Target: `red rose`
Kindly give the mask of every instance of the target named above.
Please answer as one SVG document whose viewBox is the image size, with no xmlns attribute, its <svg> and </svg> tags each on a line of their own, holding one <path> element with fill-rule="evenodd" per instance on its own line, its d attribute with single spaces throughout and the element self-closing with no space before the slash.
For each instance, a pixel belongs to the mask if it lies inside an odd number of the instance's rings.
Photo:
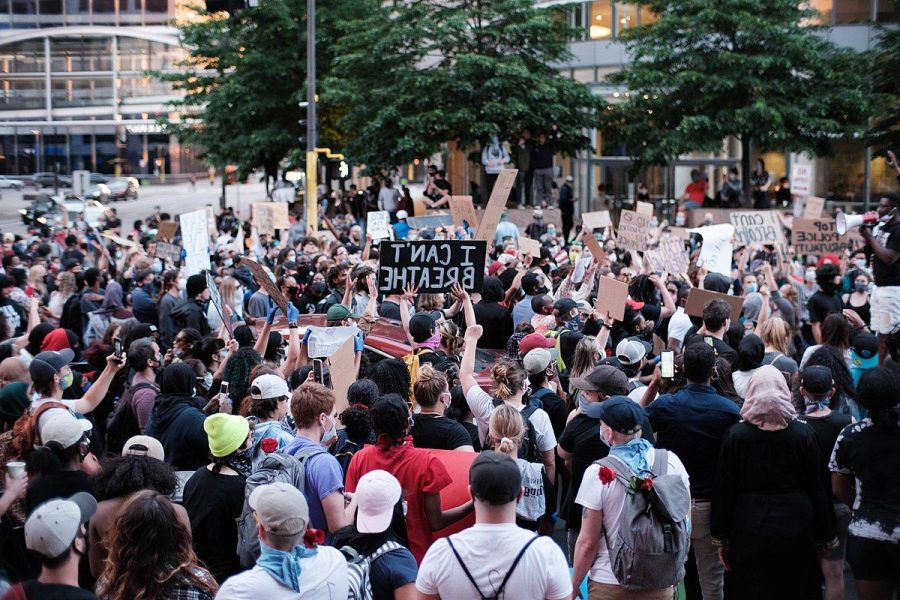
<svg viewBox="0 0 900 600">
<path fill-rule="evenodd" d="M 261 440 L 260 446 L 264 452 L 269 453 L 274 452 L 277 448 L 277 441 L 273 438 L 265 438 Z"/>
<path fill-rule="evenodd" d="M 603 485 L 607 485 L 616 479 L 616 472 L 611 468 L 607 466 L 601 466 L 598 475 L 600 480 Z"/>
<path fill-rule="evenodd" d="M 640 489 L 643 491 L 648 491 L 652 489 L 653 485 L 653 481 L 651 477 L 644 477 L 640 484 Z"/>
<path fill-rule="evenodd" d="M 318 545 L 321 545 L 325 540 L 325 533 L 321 530 L 310 528 L 304 533 L 304 545 L 308 548 L 314 548 Z"/>
</svg>

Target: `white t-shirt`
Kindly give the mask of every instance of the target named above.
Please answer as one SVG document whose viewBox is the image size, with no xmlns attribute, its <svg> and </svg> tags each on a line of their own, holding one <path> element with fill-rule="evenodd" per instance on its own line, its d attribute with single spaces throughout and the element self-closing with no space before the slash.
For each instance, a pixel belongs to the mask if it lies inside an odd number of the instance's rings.
<svg viewBox="0 0 900 600">
<path fill-rule="evenodd" d="M 687 333 L 693 325 L 689 317 L 684 311 L 684 307 L 678 307 L 676 311 L 670 319 L 668 327 L 668 337 L 671 339 L 676 339 L 682 344 Z"/>
<path fill-rule="evenodd" d="M 588 509 L 602 511 L 606 537 L 613 540 L 617 534 L 626 496 L 625 487 L 617 480 L 605 485 L 601 483 L 598 474 L 600 466 L 592 463 L 586 470 L 576 497 L 576 503 Z M 589 579 L 601 583 L 619 585 L 611 569 L 609 554 L 603 534 L 601 532 L 596 558 L 589 572 Z M 672 451 L 667 452 L 667 474 L 676 474 L 682 477 L 685 485 L 689 489 L 688 475 L 680 459 Z M 651 466 L 654 462 L 656 450 L 651 448 L 646 459 Z"/>
<path fill-rule="evenodd" d="M 341 600 L 346 600 L 348 593 L 348 572 L 346 560 L 338 549 L 325 546 L 319 546 L 315 555 L 301 559 L 300 564 L 302 570 L 300 580 L 300 591 L 296 592 L 277 581 L 266 571 L 259 566 L 231 577 L 223 583 L 215 597 L 218 600 Z"/>
<path fill-rule="evenodd" d="M 520 458 L 515 458 L 522 477 L 522 484 L 524 491 L 522 498 L 518 503 L 516 513 L 520 518 L 530 521 L 535 521 L 545 513 L 545 495 L 543 481 L 544 466 L 540 463 L 532 463 Z"/>
<path fill-rule="evenodd" d="M 450 537 L 455 548 L 483 594 L 491 596 L 501 584 L 514 560 L 526 543 L 534 537 L 534 533 L 518 527 L 513 523 L 500 524 L 478 524 Z M 504 598 L 555 599 L 568 598 L 572 592 L 571 579 L 567 562 L 559 546 L 549 537 L 541 537 L 530 545 L 516 566 L 504 590 Z M 420 566 L 415 586 L 420 593 L 434 595 L 447 599 L 474 598 L 480 597 L 450 548 L 446 539 L 438 539 L 428 550 Z"/>
<path fill-rule="evenodd" d="M 628 393 L 628 397 L 635 402 L 639 404 L 643 398 L 647 390 L 647 386 L 643 384 Z"/>
<path fill-rule="evenodd" d="M 75 412 L 76 401 L 68 399 L 43 398 L 36 400 L 32 400 L 30 408 L 31 412 L 33 412 L 43 404 L 50 402 L 55 402 L 60 403 L 64 405 L 72 411 Z"/>
<path fill-rule="evenodd" d="M 494 407 L 492 397 L 477 385 L 473 385 L 467 392 L 466 397 L 467 403 L 475 418 L 481 442 L 485 444 L 489 431 L 489 420 Z M 536 444 L 539 451 L 543 452 L 554 449 L 557 445 L 557 441 L 548 415 L 543 409 L 537 408 L 528 419 L 534 427 L 536 436 Z M 507 402 L 508 405 L 521 412 L 525 407 L 521 404 L 517 405 Z"/>
</svg>

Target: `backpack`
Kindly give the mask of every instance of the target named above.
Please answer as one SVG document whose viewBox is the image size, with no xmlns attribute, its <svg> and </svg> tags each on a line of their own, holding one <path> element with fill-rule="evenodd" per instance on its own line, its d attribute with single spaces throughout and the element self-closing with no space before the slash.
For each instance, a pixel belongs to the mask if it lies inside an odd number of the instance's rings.
<svg viewBox="0 0 900 600">
<path fill-rule="evenodd" d="M 238 532 L 237 554 L 243 566 L 249 568 L 255 565 L 260 553 L 256 522 L 253 516 L 253 512 L 249 505 L 249 498 L 253 490 L 258 486 L 278 482 L 288 483 L 303 493 L 305 489 L 305 463 L 310 457 L 327 453 L 321 447 L 311 446 L 302 450 L 295 456 L 273 453 L 267 455 L 250 476 L 246 479 L 245 490 L 245 498 L 241 514 L 237 520 Z"/>
<path fill-rule="evenodd" d="M 465 574 L 477 592 L 481 600 L 499 600 L 504 593 L 505 587 L 516 567 L 527 550 L 540 536 L 534 535 L 521 549 L 509 568 L 500 585 L 492 596 L 486 596 L 478 586 L 473 577 L 454 546 L 450 537 L 446 538 L 450 548 Z"/>
<path fill-rule="evenodd" d="M 420 355 L 429 353 L 434 354 L 434 351 L 429 348 L 417 348 L 402 358 L 409 371 L 410 377 L 410 392 L 409 397 L 414 400 L 414 386 L 417 380 L 420 364 Z"/>
<path fill-rule="evenodd" d="M 70 295 L 64 304 L 62 309 L 62 313 L 60 321 L 60 328 L 67 329 L 73 331 L 81 339 L 83 327 L 81 308 L 82 293 Z"/>
<path fill-rule="evenodd" d="M 690 502 L 689 490 L 679 475 L 667 474 L 667 451 L 656 448 L 654 463 L 651 471 L 652 487 L 649 492 L 633 492 L 631 488 L 633 474 L 626 463 L 614 456 L 608 456 L 593 463 L 612 468 L 616 473 L 616 479 L 628 489 L 616 538 L 610 542 L 604 526 L 603 533 L 609 554 L 612 571 L 619 583 L 630 591 L 648 591 L 675 586 L 683 579 L 690 542 L 689 522 Z"/>
<path fill-rule="evenodd" d="M 103 308 L 88 313 L 88 323 L 83 335 L 86 347 L 96 340 L 102 339 L 110 324 L 123 324 L 128 319 L 120 319 L 112 316 L 113 311 Z"/>
<path fill-rule="evenodd" d="M 144 382 L 129 387 L 123 394 L 106 420 L 107 444 L 107 451 L 119 455 L 125 443 L 132 437 L 141 433 L 139 424 L 132 400 L 135 392 L 142 389 L 152 388 L 158 393 L 159 389 L 154 383 Z"/>
<path fill-rule="evenodd" d="M 13 427 L 11 446 L 15 456 L 21 460 L 25 460 L 29 456 L 36 446 L 42 445 L 37 427 L 40 416 L 46 411 L 53 408 L 59 408 L 71 412 L 68 406 L 60 402 L 55 402 L 51 401 L 42 403 L 33 411 L 27 410 L 15 423 Z"/>
<path fill-rule="evenodd" d="M 536 439 L 536 430 L 530 418 L 538 408 L 542 408 L 542 404 L 539 399 L 533 398 L 520 412 L 523 419 L 524 431 L 523 442 L 519 445 L 517 456 L 529 462 L 533 462 L 538 463 L 542 462 L 540 451 L 538 449 Z M 502 401 L 494 399 L 493 403 L 495 407 L 501 405 Z M 492 449 L 486 446 L 482 450 L 484 451 Z"/>
<path fill-rule="evenodd" d="M 356 550 L 349 546 L 344 546 L 340 550 L 347 560 L 348 572 L 348 600 L 373 600 L 374 596 L 371 585 L 370 569 L 372 563 L 386 553 L 403 548 L 401 544 L 389 540 L 369 556 L 360 555 Z"/>
</svg>

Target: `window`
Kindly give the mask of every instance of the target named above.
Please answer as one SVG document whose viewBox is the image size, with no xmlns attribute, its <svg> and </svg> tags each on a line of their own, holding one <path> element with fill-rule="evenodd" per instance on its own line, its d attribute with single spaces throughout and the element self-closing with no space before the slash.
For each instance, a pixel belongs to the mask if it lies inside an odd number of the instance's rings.
<svg viewBox="0 0 900 600">
<path fill-rule="evenodd" d="M 834 0 L 834 24 L 847 24 L 864 22 L 871 20 L 872 0 Z"/>
<path fill-rule="evenodd" d="M 113 93 L 111 78 L 99 78 L 94 77 L 87 79 L 73 79 L 69 78 L 59 79 L 54 78 L 52 82 L 52 102 L 54 107 L 111 106 Z"/>
<path fill-rule="evenodd" d="M 39 73 L 44 71 L 44 44 L 43 39 L 34 39 L 0 46 L 0 73 Z"/>
<path fill-rule="evenodd" d="M 112 71 L 112 38 L 67 37 L 51 39 L 51 69 L 52 73 Z"/>
<path fill-rule="evenodd" d="M 646 5 L 639 5 L 639 24 L 642 26 L 648 25 L 654 23 L 658 20 L 658 15 L 652 11 L 650 7 Z"/>
<path fill-rule="evenodd" d="M 591 39 L 606 39 L 611 38 L 613 30 L 612 13 L 612 4 L 610 0 L 594 0 L 591 4 L 590 12 L 589 35 Z"/>
<path fill-rule="evenodd" d="M 23 79 L 9 79 L 0 83 L 0 108 L 7 110 L 16 109 L 37 109 L 45 107 L 44 88 L 44 80 L 40 78 L 25 78 Z"/>
<path fill-rule="evenodd" d="M 638 5 L 621 3 L 616 3 L 616 34 L 618 35 L 627 30 L 636 27 L 638 24 Z"/>
<path fill-rule="evenodd" d="M 809 8 L 814 9 L 818 12 L 818 17 L 811 18 L 810 20 L 813 24 L 824 25 L 829 25 L 832 23 L 833 9 L 833 0 L 810 0 L 807 4 Z"/>
<path fill-rule="evenodd" d="M 897 6 L 890 0 L 879 0 L 877 6 L 876 21 L 881 22 L 896 23 L 900 17 L 898 13 Z"/>
</svg>

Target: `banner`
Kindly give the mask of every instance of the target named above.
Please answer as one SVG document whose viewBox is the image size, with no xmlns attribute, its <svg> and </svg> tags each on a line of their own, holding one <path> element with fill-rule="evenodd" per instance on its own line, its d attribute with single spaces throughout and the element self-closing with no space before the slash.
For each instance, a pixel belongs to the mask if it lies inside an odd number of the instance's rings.
<svg viewBox="0 0 900 600">
<path fill-rule="evenodd" d="M 387 211 L 372 211 L 367 213 L 366 233 L 370 235 L 374 241 L 392 238 L 389 214 Z"/>
<path fill-rule="evenodd" d="M 459 227 L 465 227 L 467 225 L 471 231 L 477 231 L 479 225 L 479 221 L 477 215 L 471 196 L 451 196 L 449 200 L 449 206 L 454 226 Z"/>
<path fill-rule="evenodd" d="M 495 232 L 501 216 L 506 207 L 506 203 L 517 176 L 518 169 L 504 169 L 498 175 L 478 229 L 474 239 L 485 241 L 493 245 Z"/>
<path fill-rule="evenodd" d="M 638 251 L 645 251 L 647 247 L 646 237 L 651 227 L 651 220 L 648 216 L 634 211 L 622 210 L 620 214 L 620 218 L 617 230 L 617 235 L 618 245 Z"/>
<path fill-rule="evenodd" d="M 402 293 L 406 286 L 411 285 L 418 288 L 420 293 L 448 292 L 454 284 L 458 283 L 468 291 L 480 291 L 483 283 L 487 248 L 487 243 L 483 241 L 460 241 L 454 240 L 436 241 L 382 241 L 380 245 L 378 275 L 379 291 L 387 294 Z"/>
<path fill-rule="evenodd" d="M 645 256 L 649 262 L 651 271 L 658 273 L 667 273 L 677 275 L 682 273 L 686 274 L 689 266 L 689 260 L 685 248 L 684 242 L 680 239 L 671 239 L 660 242 L 657 249 L 646 251 Z"/>
<path fill-rule="evenodd" d="M 861 239 L 857 230 L 853 230 L 842 236 L 837 234 L 835 219 L 824 220 L 820 218 L 814 219 L 803 219 L 793 218 L 792 243 L 796 254 L 821 256 L 825 254 L 837 254 L 839 257 L 852 241 L 856 247 Z"/>
<path fill-rule="evenodd" d="M 209 239 L 207 214 L 205 210 L 199 210 L 180 215 L 180 222 L 183 248 L 185 252 L 185 275 L 189 276 L 211 269 L 209 250 Z"/>
<path fill-rule="evenodd" d="M 780 220 L 775 211 L 755 211 L 751 212 L 733 212 L 730 216 L 730 222 L 734 226 L 737 245 L 748 246 L 752 244 L 764 245 L 768 244 L 773 245 L 784 244 L 784 237 Z"/>
<path fill-rule="evenodd" d="M 687 230 L 690 232 L 699 234 L 703 239 L 703 243 L 697 264 L 709 271 L 731 277 L 731 269 L 733 253 L 732 239 L 734 235 L 734 227 L 730 224 L 719 224 Z"/>
</svg>

